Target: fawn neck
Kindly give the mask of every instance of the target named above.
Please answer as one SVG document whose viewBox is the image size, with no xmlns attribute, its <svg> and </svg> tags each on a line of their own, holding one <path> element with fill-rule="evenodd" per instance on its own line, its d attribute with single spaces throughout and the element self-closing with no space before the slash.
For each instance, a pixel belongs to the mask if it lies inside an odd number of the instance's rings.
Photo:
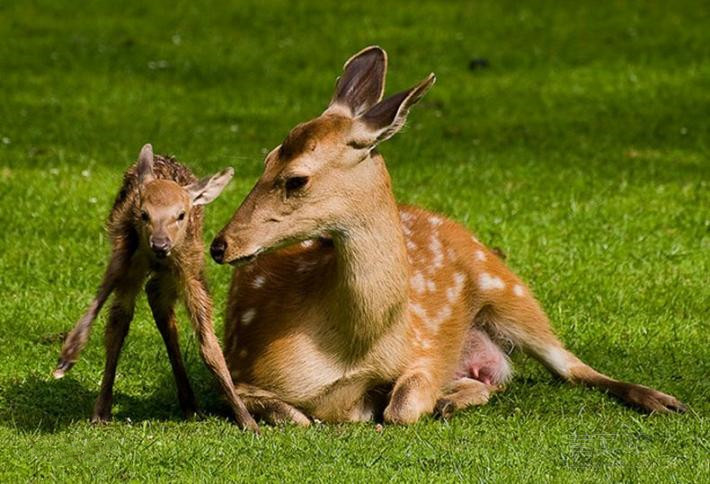
<svg viewBox="0 0 710 484">
<path fill-rule="evenodd" d="M 369 180 L 368 187 L 356 194 L 355 213 L 332 234 L 336 252 L 337 268 L 334 274 L 335 279 L 328 306 L 330 315 L 337 321 L 343 322 L 340 327 L 348 344 L 349 356 L 354 359 L 365 354 L 378 337 L 394 325 L 401 321 L 406 309 L 408 294 L 409 265 L 397 206 L 391 188 L 390 179 L 381 156 L 377 154 L 362 162 L 363 178 Z"/>
</svg>

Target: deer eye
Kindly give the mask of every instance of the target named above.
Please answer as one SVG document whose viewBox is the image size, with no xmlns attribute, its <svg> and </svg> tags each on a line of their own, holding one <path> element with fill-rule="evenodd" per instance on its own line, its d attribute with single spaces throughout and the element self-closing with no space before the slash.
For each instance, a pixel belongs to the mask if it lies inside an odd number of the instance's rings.
<svg viewBox="0 0 710 484">
<path fill-rule="evenodd" d="M 141 219 L 143 222 L 147 222 L 151 219 L 150 218 L 147 212 L 143 211 L 141 213 Z"/>
<path fill-rule="evenodd" d="M 178 222 L 179 221 L 183 221 L 185 217 L 185 212 L 183 211 L 182 213 L 181 211 L 177 217 Z"/>
<path fill-rule="evenodd" d="M 296 191 L 301 190 L 308 182 L 309 178 L 306 176 L 294 176 L 286 179 L 285 184 L 285 189 L 289 194 Z"/>
</svg>

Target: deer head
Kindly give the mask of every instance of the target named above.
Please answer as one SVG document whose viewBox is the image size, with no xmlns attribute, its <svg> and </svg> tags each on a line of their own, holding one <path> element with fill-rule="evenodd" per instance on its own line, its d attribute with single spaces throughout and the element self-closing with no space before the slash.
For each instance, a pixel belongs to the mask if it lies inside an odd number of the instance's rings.
<svg viewBox="0 0 710 484">
<path fill-rule="evenodd" d="M 136 171 L 139 184 L 139 197 L 137 206 L 138 230 L 144 243 L 151 248 L 158 258 L 168 256 L 172 249 L 180 245 L 186 233 L 191 211 L 195 207 L 209 203 L 217 197 L 232 178 L 234 169 L 227 168 L 216 174 L 202 179 L 186 186 L 181 186 L 173 180 L 156 178 L 153 169 L 153 152 L 151 144 L 145 144 L 140 153 Z"/>
<path fill-rule="evenodd" d="M 348 232 L 348 228 L 363 213 L 363 206 L 375 191 L 390 190 L 388 176 L 381 157 L 375 151 L 376 145 L 392 136 L 402 128 L 412 105 L 419 101 L 436 80 L 433 74 L 411 88 L 383 100 L 387 62 L 386 51 L 373 45 L 356 54 L 347 61 L 328 108 L 318 117 L 294 127 L 283 141 L 266 156 L 262 175 L 230 221 L 213 241 L 210 252 L 217 263 L 238 263 L 251 261 L 257 254 L 300 241 L 317 237 L 326 233 L 335 238 Z"/>
</svg>

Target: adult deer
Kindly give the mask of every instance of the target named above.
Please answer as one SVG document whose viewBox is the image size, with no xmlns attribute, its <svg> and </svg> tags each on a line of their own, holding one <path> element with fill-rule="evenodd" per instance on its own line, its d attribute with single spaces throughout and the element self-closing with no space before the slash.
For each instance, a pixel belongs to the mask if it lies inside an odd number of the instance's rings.
<svg viewBox="0 0 710 484">
<path fill-rule="evenodd" d="M 674 397 L 643 386 L 614 380 L 584 364 L 559 342 L 538 302 L 522 281 L 494 254 L 461 226 L 441 216 L 413 207 L 396 204 L 386 166 L 376 146 L 402 129 L 410 109 L 436 81 L 433 74 L 411 88 L 383 100 L 387 57 L 381 47 L 368 47 L 348 60 L 328 108 L 318 117 L 295 127 L 278 147 L 267 155 L 263 174 L 230 221 L 212 243 L 211 254 L 217 262 L 237 265 L 230 290 L 226 325 L 225 356 L 240 393 L 250 411 L 270 421 L 290 421 L 308 425 L 308 415 L 327 421 L 368 421 L 382 409 L 379 389 L 392 390 L 383 415 L 386 422 L 411 423 L 436 409 L 444 415 L 473 404 L 483 404 L 512 373 L 503 347 L 510 344 L 520 347 L 566 381 L 585 383 L 608 391 L 624 401 L 647 411 L 683 411 L 683 405 Z"/>
</svg>

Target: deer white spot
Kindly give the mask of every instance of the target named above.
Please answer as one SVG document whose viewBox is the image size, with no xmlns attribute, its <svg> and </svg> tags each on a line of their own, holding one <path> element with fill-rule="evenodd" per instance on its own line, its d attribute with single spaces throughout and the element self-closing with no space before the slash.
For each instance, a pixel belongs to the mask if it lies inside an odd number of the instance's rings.
<svg viewBox="0 0 710 484">
<path fill-rule="evenodd" d="M 436 227 L 440 226 L 443 222 L 440 216 L 432 216 L 429 218 L 429 222 L 432 227 Z"/>
<path fill-rule="evenodd" d="M 450 305 L 446 305 L 438 311 L 435 317 L 423 319 L 423 320 L 431 330 L 435 332 L 439 329 L 440 325 L 450 317 L 452 313 L 452 308 Z"/>
<path fill-rule="evenodd" d="M 426 282 L 427 291 L 430 292 L 435 292 L 436 290 L 436 283 L 432 280 L 427 279 Z"/>
<path fill-rule="evenodd" d="M 256 314 L 256 310 L 254 308 L 250 308 L 243 313 L 240 319 L 242 325 L 246 326 L 250 324 L 253 320 Z"/>
<path fill-rule="evenodd" d="M 524 295 L 524 289 L 522 285 L 518 284 L 516 284 L 513 288 L 513 292 L 516 296 L 521 297 Z"/>
<path fill-rule="evenodd" d="M 424 309 L 418 304 L 416 303 L 410 302 L 409 307 L 410 311 L 416 316 L 422 320 L 426 320 L 426 313 Z"/>
<path fill-rule="evenodd" d="M 406 211 L 400 211 L 400 219 L 403 223 L 407 224 L 411 223 L 414 219 L 414 215 Z"/>
<path fill-rule="evenodd" d="M 505 287 L 505 283 L 500 278 L 496 276 L 491 276 L 488 272 L 483 272 L 479 277 L 479 285 L 481 290 L 488 291 L 486 290 L 502 289 Z"/>
<path fill-rule="evenodd" d="M 264 275 L 257 275 L 252 282 L 252 286 L 256 289 L 258 289 L 262 287 L 266 281 L 266 279 Z"/>
<path fill-rule="evenodd" d="M 476 252 L 476 256 L 477 260 L 481 261 L 485 261 L 486 259 L 486 254 L 481 250 L 477 250 Z"/>
<path fill-rule="evenodd" d="M 408 250 L 413 251 L 414 251 L 417 249 L 417 245 L 412 241 L 411 240 L 407 240 L 406 245 Z"/>
<path fill-rule="evenodd" d="M 239 358 L 245 358 L 248 354 L 247 350 L 246 349 L 242 349 L 241 351 L 240 349 L 239 355 L 238 353 Z"/>
<path fill-rule="evenodd" d="M 431 236 L 429 247 L 434 257 L 432 261 L 433 268 L 436 269 L 443 267 L 444 260 L 443 249 L 441 242 L 437 236 L 433 235 Z"/>
<path fill-rule="evenodd" d="M 450 260 L 452 261 L 456 259 L 456 251 L 452 248 L 448 248 L 447 251 L 447 255 L 449 259 Z"/>
<path fill-rule="evenodd" d="M 429 349 L 430 345 L 429 341 L 423 336 L 421 331 L 419 327 L 415 326 L 411 326 L 414 334 L 414 340 L 417 345 L 424 349 Z"/>
<path fill-rule="evenodd" d="M 460 272 L 456 272 L 454 275 L 454 285 L 446 289 L 446 298 L 449 303 L 453 303 L 459 296 L 463 288 L 465 278 L 464 274 Z"/>
<path fill-rule="evenodd" d="M 425 289 L 425 279 L 423 275 L 418 271 L 415 275 L 410 278 L 410 284 L 417 294 L 422 294 Z"/>
<path fill-rule="evenodd" d="M 410 237 L 412 234 L 412 230 L 406 225 L 402 225 L 401 227 L 404 234 L 408 237 Z"/>
<path fill-rule="evenodd" d="M 457 296 L 455 288 L 453 286 L 446 289 L 446 295 L 447 301 L 452 304 L 455 300 Z"/>
<path fill-rule="evenodd" d="M 465 280 L 465 276 L 464 274 L 460 272 L 456 272 L 454 275 L 454 282 L 457 286 L 460 285 L 462 286 Z"/>
</svg>

